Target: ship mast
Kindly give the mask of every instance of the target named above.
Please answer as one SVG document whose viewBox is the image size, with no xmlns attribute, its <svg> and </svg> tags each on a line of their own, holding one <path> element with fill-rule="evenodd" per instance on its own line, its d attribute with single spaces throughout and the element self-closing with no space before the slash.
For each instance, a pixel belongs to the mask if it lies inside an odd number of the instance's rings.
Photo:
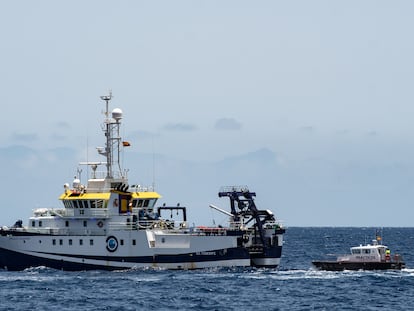
<svg viewBox="0 0 414 311">
<path fill-rule="evenodd" d="M 107 170 L 106 174 L 106 178 L 110 178 L 112 179 L 115 177 L 113 172 L 114 166 L 118 166 L 119 171 L 119 175 L 115 178 L 124 177 L 122 171 L 120 163 L 120 145 L 121 141 L 120 132 L 120 121 L 122 118 L 122 109 L 116 108 L 112 111 L 112 115 L 110 117 L 109 108 L 109 102 L 112 98 L 112 92 L 109 92 L 109 95 L 99 97 L 106 103 L 105 117 L 103 129 L 106 139 L 106 144 L 104 150 L 97 150 L 101 155 L 105 156 L 107 160 L 106 163 Z"/>
</svg>

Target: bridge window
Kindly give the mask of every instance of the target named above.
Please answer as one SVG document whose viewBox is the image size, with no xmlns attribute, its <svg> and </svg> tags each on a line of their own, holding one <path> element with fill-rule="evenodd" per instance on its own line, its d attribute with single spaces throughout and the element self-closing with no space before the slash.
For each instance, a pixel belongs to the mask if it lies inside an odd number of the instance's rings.
<svg viewBox="0 0 414 311">
<path fill-rule="evenodd" d="M 154 207 L 156 203 L 157 199 L 148 199 L 144 200 L 140 199 L 134 199 L 131 204 L 133 208 L 134 207 Z"/>
<path fill-rule="evenodd" d="M 80 239 L 79 241 L 79 245 L 83 245 L 83 239 Z"/>
<path fill-rule="evenodd" d="M 90 203 L 90 207 L 93 208 L 103 208 L 103 200 L 91 200 Z"/>
</svg>

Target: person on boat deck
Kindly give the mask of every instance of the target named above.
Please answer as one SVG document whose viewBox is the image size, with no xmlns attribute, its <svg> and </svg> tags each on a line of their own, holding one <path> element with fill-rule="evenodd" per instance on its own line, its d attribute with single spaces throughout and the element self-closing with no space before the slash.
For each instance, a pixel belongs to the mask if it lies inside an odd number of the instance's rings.
<svg viewBox="0 0 414 311">
<path fill-rule="evenodd" d="M 385 253 L 385 257 L 386 261 L 389 261 L 390 259 L 390 253 L 391 253 L 389 249 L 386 249 Z"/>
</svg>

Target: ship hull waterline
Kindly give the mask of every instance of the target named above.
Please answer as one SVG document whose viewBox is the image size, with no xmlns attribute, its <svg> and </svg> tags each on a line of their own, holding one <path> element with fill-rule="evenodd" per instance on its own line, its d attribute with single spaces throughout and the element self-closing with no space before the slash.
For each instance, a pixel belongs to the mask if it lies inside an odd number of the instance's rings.
<svg viewBox="0 0 414 311">
<path fill-rule="evenodd" d="M 402 270 L 406 265 L 402 262 L 348 262 L 326 261 L 312 261 L 313 265 L 319 270 L 332 271 L 339 271 L 350 270 L 354 271 L 363 270 Z"/>
<path fill-rule="evenodd" d="M 53 254 L 49 253 L 33 254 L 33 252 L 16 251 L 0 248 L 0 267 L 9 271 L 20 271 L 29 268 L 42 266 L 55 269 L 69 271 L 98 270 L 120 270 L 150 268 L 155 268 L 177 270 L 187 270 L 217 267 L 246 267 L 251 265 L 251 261 L 249 256 L 244 249 L 227 249 L 224 255 L 219 256 L 197 255 L 192 253 L 176 255 L 161 255 L 134 257 L 112 256 L 79 256 L 71 254 Z"/>
</svg>

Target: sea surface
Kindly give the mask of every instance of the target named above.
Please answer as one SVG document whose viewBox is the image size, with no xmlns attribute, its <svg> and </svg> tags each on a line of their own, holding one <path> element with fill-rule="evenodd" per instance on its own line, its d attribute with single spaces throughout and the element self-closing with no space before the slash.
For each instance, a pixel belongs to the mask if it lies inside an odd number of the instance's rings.
<svg viewBox="0 0 414 311">
<path fill-rule="evenodd" d="M 326 258 L 325 254 L 341 254 L 349 252 L 349 247 L 371 241 L 374 237 L 377 228 L 296 228 L 287 228 L 281 265 L 279 269 L 231 268 L 209 269 L 193 271 L 171 271 L 147 269 L 112 272 L 100 271 L 65 272 L 42 267 L 38 267 L 19 272 L 0 271 L 0 310 L 199 310 L 414 310 L 414 228 L 382 228 L 383 243 L 394 252 L 400 253 L 406 261 L 406 268 L 401 271 L 357 271 L 335 272 L 317 271 L 312 267 L 311 260 Z"/>
</svg>

